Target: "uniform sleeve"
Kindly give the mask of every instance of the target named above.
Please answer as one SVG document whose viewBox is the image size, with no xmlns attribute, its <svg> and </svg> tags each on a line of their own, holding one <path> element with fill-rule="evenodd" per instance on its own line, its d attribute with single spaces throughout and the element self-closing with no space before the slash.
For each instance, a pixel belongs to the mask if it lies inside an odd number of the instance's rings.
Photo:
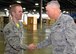
<svg viewBox="0 0 76 54">
<path fill-rule="evenodd" d="M 27 45 L 21 45 L 20 42 L 20 38 L 17 34 L 16 36 L 16 32 L 15 34 L 14 31 L 10 28 L 4 28 L 4 31 L 2 32 L 4 32 L 6 44 L 9 44 L 11 48 L 12 47 L 14 49 L 18 51 L 19 50 L 25 50 L 27 47 Z"/>
<path fill-rule="evenodd" d="M 46 47 L 52 43 L 51 40 L 51 35 L 52 34 L 48 33 L 48 38 L 44 40 L 37 44 L 37 48 L 39 49 L 45 47 Z"/>
</svg>

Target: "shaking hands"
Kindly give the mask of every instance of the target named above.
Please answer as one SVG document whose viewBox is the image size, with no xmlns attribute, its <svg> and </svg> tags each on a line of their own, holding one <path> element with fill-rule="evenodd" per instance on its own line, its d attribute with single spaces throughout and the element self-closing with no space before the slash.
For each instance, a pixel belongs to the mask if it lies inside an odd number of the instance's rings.
<svg viewBox="0 0 76 54">
<path fill-rule="evenodd" d="M 28 47 L 29 50 L 35 50 L 37 48 L 35 44 L 30 44 Z"/>
</svg>

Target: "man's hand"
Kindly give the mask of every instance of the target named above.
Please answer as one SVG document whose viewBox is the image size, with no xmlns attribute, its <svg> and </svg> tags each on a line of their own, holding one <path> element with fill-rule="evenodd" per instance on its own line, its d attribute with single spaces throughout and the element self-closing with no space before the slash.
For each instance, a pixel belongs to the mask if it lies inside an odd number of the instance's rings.
<svg viewBox="0 0 76 54">
<path fill-rule="evenodd" d="M 28 47 L 29 50 L 35 50 L 36 49 L 36 45 L 32 44 L 31 43 Z"/>
</svg>

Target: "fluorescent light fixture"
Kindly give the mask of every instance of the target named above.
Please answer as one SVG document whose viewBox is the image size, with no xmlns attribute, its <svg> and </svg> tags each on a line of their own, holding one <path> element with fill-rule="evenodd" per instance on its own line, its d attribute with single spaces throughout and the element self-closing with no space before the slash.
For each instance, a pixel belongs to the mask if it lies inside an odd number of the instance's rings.
<svg viewBox="0 0 76 54">
<path fill-rule="evenodd" d="M 66 13 L 68 14 L 70 12 L 67 11 Z"/>
<path fill-rule="evenodd" d="M 66 11 L 63 11 L 63 13 L 66 13 Z"/>
<path fill-rule="evenodd" d="M 34 4 L 37 6 L 40 4 L 36 3 Z"/>
<path fill-rule="evenodd" d="M 32 10 L 35 11 L 36 11 L 36 9 Z"/>
<path fill-rule="evenodd" d="M 28 13 L 28 11 L 23 12 L 26 13 Z"/>
<path fill-rule="evenodd" d="M 26 8 L 23 8 L 24 11 Z"/>
<path fill-rule="evenodd" d="M 8 10 L 6 7 L 4 10 Z"/>
<path fill-rule="evenodd" d="M 12 5 L 8 6 L 11 7 L 11 6 Z"/>
<path fill-rule="evenodd" d="M 21 1 L 16 1 L 17 3 L 21 3 Z"/>
</svg>

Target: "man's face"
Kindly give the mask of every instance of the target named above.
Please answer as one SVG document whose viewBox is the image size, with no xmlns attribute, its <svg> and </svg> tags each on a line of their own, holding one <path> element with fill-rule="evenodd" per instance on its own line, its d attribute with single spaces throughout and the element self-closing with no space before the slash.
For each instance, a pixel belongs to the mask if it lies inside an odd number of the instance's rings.
<svg viewBox="0 0 76 54">
<path fill-rule="evenodd" d="M 21 20 L 22 16 L 22 13 L 23 11 L 21 6 L 17 6 L 15 9 L 14 16 L 17 20 Z"/>
<path fill-rule="evenodd" d="M 51 6 L 47 5 L 49 6 L 46 6 L 46 12 L 47 14 L 51 19 L 54 15 L 54 10 Z"/>
</svg>

